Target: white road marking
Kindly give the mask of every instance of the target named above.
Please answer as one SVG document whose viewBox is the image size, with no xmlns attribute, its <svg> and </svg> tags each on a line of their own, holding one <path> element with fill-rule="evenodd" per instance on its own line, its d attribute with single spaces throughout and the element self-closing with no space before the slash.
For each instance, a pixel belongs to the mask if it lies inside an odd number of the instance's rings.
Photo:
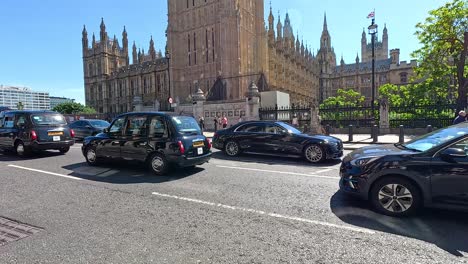
<svg viewBox="0 0 468 264">
<path fill-rule="evenodd" d="M 235 211 L 249 212 L 261 215 L 266 215 L 275 218 L 288 220 L 316 225 L 324 226 L 334 228 L 356 232 L 368 234 L 375 234 L 375 232 L 371 230 L 363 228 L 358 228 L 350 226 L 344 225 L 335 224 L 319 221 L 297 217 L 288 216 L 274 213 L 268 213 L 264 211 L 246 208 L 234 206 L 211 202 L 195 199 L 173 195 L 166 194 L 155 192 L 151 194 L 161 197 L 174 199 L 189 202 L 210 206 L 214 207 L 218 207 Z"/>
<path fill-rule="evenodd" d="M 258 169 L 250 168 L 238 167 L 228 166 L 216 165 L 216 167 L 233 169 L 242 170 L 256 171 L 260 172 L 264 172 L 280 174 L 284 174 L 301 176 L 310 177 L 322 178 L 331 179 L 335 180 L 340 179 L 339 177 L 325 176 L 311 174 L 299 173 L 292 172 L 278 171 L 270 170 Z"/>
<path fill-rule="evenodd" d="M 314 173 L 319 173 L 317 174 L 328 172 L 333 170 L 335 169 L 329 168 L 327 169 L 325 169 L 317 171 Z"/>
<path fill-rule="evenodd" d="M 24 170 L 32 171 L 41 173 L 50 175 L 62 177 L 75 180 L 82 180 L 82 178 L 80 178 L 72 176 L 62 174 L 51 172 L 41 170 L 30 168 L 15 165 L 11 165 L 11 164 L 7 166 L 10 167 L 11 167 Z"/>
</svg>

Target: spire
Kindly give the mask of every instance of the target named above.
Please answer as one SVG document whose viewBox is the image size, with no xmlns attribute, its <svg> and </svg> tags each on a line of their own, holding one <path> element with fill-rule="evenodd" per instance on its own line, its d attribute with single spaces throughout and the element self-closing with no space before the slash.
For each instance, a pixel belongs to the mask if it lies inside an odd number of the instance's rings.
<svg viewBox="0 0 468 264">
<path fill-rule="evenodd" d="M 82 34 L 82 42 L 83 50 L 86 50 L 88 47 L 88 38 L 86 28 L 84 24 Z"/>
<path fill-rule="evenodd" d="M 106 28 L 103 18 L 101 18 L 100 31 L 100 37 L 101 41 L 105 41 L 106 37 L 107 37 Z"/>
<path fill-rule="evenodd" d="M 133 64 L 137 64 L 138 63 L 137 50 L 135 42 L 133 42 L 132 51 L 132 60 Z"/>
<path fill-rule="evenodd" d="M 268 20 L 269 21 L 268 30 L 268 37 L 269 43 L 273 44 L 275 40 L 274 22 L 274 17 L 272 12 L 271 1 L 270 4 L 270 12 Z"/>
<path fill-rule="evenodd" d="M 345 64 L 344 60 L 343 55 L 341 55 L 341 59 L 340 64 L 343 65 Z"/>
<path fill-rule="evenodd" d="M 356 59 L 356 64 L 359 64 L 359 60 L 360 61 L 358 53 L 357 53 L 356 57 L 355 61 Z"/>
<path fill-rule="evenodd" d="M 388 31 L 386 26 L 386 22 L 384 25 L 383 34 L 383 38 L 385 38 L 383 39 L 388 38 Z"/>
<path fill-rule="evenodd" d="M 92 39 L 92 47 L 94 48 L 96 44 L 95 35 L 93 32 Z"/>
<path fill-rule="evenodd" d="M 126 59 L 126 64 L 128 67 L 129 63 L 128 46 L 128 39 L 126 30 L 125 25 L 122 34 L 122 36 L 123 52 Z"/>
<path fill-rule="evenodd" d="M 270 28 L 272 28 L 274 24 L 274 15 L 273 17 L 271 2 L 270 3 L 270 10 L 269 17 L 268 19 Z"/>
<path fill-rule="evenodd" d="M 156 59 L 156 51 L 154 47 L 154 42 L 152 38 L 152 37 L 151 35 L 150 44 L 149 53 L 153 61 L 154 60 Z"/>
<path fill-rule="evenodd" d="M 278 16 L 277 31 L 277 39 L 280 40 L 281 40 L 283 36 L 282 34 L 283 30 L 283 26 L 281 22 L 281 19 L 279 11 L 278 12 Z"/>
<path fill-rule="evenodd" d="M 326 12 L 324 12 L 324 18 L 323 31 L 327 31 L 328 29 L 327 25 Z"/>
<path fill-rule="evenodd" d="M 118 44 L 117 43 L 117 39 L 115 33 L 114 36 L 112 45 L 112 49 L 114 52 L 117 48 Z"/>
<path fill-rule="evenodd" d="M 292 39 L 293 37 L 293 32 L 290 20 L 289 15 L 290 14 L 286 13 L 286 16 L 284 24 L 283 34 L 284 38 Z"/>
</svg>

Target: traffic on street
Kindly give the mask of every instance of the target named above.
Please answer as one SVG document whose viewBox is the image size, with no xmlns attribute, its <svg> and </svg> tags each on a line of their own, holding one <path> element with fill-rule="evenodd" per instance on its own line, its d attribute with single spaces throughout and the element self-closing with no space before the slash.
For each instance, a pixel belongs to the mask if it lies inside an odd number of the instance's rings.
<svg viewBox="0 0 468 264">
<path fill-rule="evenodd" d="M 467 261 L 468 214 L 462 212 L 425 209 L 414 216 L 406 218 L 390 217 L 374 212 L 367 203 L 339 191 L 341 159 L 312 164 L 304 159 L 245 154 L 232 157 L 214 149 L 209 162 L 195 168 L 172 168 L 166 175 L 156 176 L 142 163 L 135 162 L 107 161 L 97 166 L 89 166 L 83 157 L 81 142 L 77 142 L 66 155 L 56 151 L 46 151 L 24 158 L 8 152 L 0 155 L 1 176 L 0 195 L 0 215 L 9 221 L 30 225 L 36 231 L 28 233 L 27 238 L 12 242 L 0 250 L 3 262 L 11 263 L 239 263 L 388 263 L 390 258 L 394 262 L 417 263 L 459 263 Z M 345 150 L 344 155 L 348 155 L 351 151 Z"/>
</svg>

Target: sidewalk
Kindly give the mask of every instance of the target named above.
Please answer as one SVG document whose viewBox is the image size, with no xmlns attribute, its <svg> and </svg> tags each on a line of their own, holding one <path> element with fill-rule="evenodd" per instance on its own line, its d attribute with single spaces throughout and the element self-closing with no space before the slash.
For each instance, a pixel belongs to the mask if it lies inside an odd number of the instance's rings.
<svg viewBox="0 0 468 264">
<path fill-rule="evenodd" d="M 347 134 L 331 134 L 331 136 L 341 139 L 343 142 L 343 146 L 345 150 L 352 150 L 367 146 L 374 144 L 393 144 L 399 142 L 399 135 L 393 134 L 382 135 L 378 136 L 378 139 L 376 143 L 373 143 L 373 141 L 369 134 L 357 134 L 353 135 L 353 141 L 349 143 L 348 139 L 349 139 Z M 204 135 L 209 138 L 213 138 L 214 132 L 204 132 Z M 411 135 L 405 135 L 404 140 L 406 142 L 416 137 Z"/>
</svg>

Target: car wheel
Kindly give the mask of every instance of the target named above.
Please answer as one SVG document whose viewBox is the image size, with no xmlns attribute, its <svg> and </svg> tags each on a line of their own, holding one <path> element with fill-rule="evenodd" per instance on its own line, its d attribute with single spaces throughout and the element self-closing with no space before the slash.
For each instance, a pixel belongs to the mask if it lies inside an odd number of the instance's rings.
<svg viewBox="0 0 468 264">
<path fill-rule="evenodd" d="M 24 146 L 24 143 L 20 141 L 18 141 L 15 145 L 15 151 L 18 156 L 23 157 L 24 157 L 30 154 L 30 152 L 28 148 Z"/>
<path fill-rule="evenodd" d="M 99 164 L 99 159 L 97 156 L 96 148 L 93 146 L 91 146 L 86 149 L 85 154 L 86 162 L 91 166 L 95 166 Z"/>
<path fill-rule="evenodd" d="M 60 153 L 64 154 L 68 152 L 69 152 L 70 148 L 71 147 L 66 147 L 59 149 Z"/>
<path fill-rule="evenodd" d="M 233 157 L 239 155 L 241 151 L 240 152 L 240 147 L 238 143 L 234 141 L 227 141 L 224 147 L 224 152 L 229 156 Z"/>
<path fill-rule="evenodd" d="M 326 157 L 325 153 L 322 148 L 319 145 L 314 144 L 307 146 L 304 150 L 304 156 L 306 159 L 308 161 L 312 163 L 318 163 L 324 161 Z"/>
<path fill-rule="evenodd" d="M 412 183 L 404 178 L 394 177 L 388 177 L 376 182 L 371 189 L 370 199 L 374 209 L 380 213 L 390 216 L 400 217 L 401 216 L 407 216 L 412 214 L 419 209 L 421 202 L 421 195 L 419 189 Z"/>
<path fill-rule="evenodd" d="M 155 153 L 150 157 L 149 162 L 149 166 L 152 171 L 154 174 L 159 176 L 163 175 L 167 172 L 168 168 L 168 163 L 166 159 L 162 154 L 158 153 Z"/>
</svg>

